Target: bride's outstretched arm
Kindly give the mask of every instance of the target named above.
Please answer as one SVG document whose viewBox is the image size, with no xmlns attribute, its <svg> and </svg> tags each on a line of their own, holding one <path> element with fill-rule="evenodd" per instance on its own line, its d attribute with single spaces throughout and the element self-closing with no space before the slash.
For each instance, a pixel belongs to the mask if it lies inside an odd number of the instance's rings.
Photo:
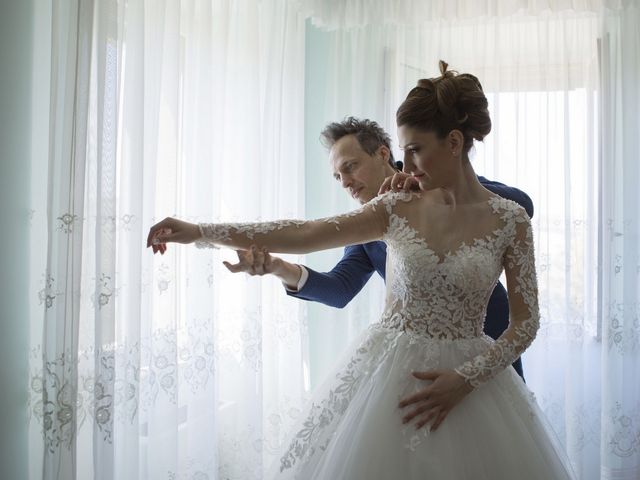
<svg viewBox="0 0 640 480">
<path fill-rule="evenodd" d="M 515 237 L 507 249 L 504 258 L 504 264 L 510 308 L 510 321 L 509 326 L 490 348 L 485 352 L 455 369 L 471 386 L 476 387 L 492 378 L 511 364 L 526 350 L 535 338 L 539 325 L 538 291 L 535 267 L 534 248 L 530 219 L 522 208 L 516 215 Z"/>
<path fill-rule="evenodd" d="M 389 193 L 375 198 L 358 209 L 347 214 L 310 221 L 288 220 L 248 223 L 193 224 L 172 218 L 168 218 L 151 227 L 146 245 L 163 252 L 158 246 L 171 242 L 184 243 L 196 242 L 198 247 L 226 247 L 236 249 L 246 249 L 253 245 L 265 247 L 271 252 L 304 254 L 315 251 L 381 239 L 388 225 L 388 217 L 392 201 L 391 197 L 400 194 Z"/>
</svg>

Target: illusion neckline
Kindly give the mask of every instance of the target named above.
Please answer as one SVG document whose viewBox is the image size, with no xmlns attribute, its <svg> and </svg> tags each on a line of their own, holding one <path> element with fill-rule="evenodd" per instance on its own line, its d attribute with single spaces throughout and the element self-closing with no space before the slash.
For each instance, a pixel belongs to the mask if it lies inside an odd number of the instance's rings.
<svg viewBox="0 0 640 480">
<path fill-rule="evenodd" d="M 495 201 L 498 201 L 503 198 L 496 194 L 492 194 L 490 197 L 483 200 L 473 202 L 456 204 L 454 205 L 452 204 L 431 202 L 429 205 L 431 206 L 444 207 L 450 207 L 454 206 L 459 207 L 471 207 L 486 204 L 490 204 Z M 420 195 L 423 199 L 422 195 Z"/>
<path fill-rule="evenodd" d="M 470 207 L 487 204 L 488 203 L 490 203 L 495 199 L 501 198 L 497 195 L 495 195 L 483 200 L 474 202 L 453 204 L 437 203 L 433 204 L 435 205 L 447 207 Z"/>
<path fill-rule="evenodd" d="M 394 215 L 407 221 L 406 228 L 412 230 L 415 239 L 422 244 L 429 255 L 435 258 L 438 266 L 445 264 L 452 258 L 456 257 L 464 251 L 486 246 L 488 242 L 494 240 L 499 236 L 499 232 L 508 227 L 504 225 L 490 232 L 488 232 L 483 236 L 475 237 L 470 239 L 464 240 L 455 247 L 444 252 L 438 252 L 432 247 L 430 241 L 421 235 L 420 232 L 410 225 L 405 217 L 395 214 Z M 464 205 L 480 205 L 486 203 L 490 205 L 503 199 L 504 198 L 494 193 L 489 199 Z"/>
</svg>

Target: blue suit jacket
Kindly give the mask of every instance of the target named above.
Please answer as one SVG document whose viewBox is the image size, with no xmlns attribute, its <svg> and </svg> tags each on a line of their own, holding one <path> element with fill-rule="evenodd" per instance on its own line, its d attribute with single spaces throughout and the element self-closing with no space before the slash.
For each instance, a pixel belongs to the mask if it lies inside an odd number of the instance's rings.
<svg viewBox="0 0 640 480">
<path fill-rule="evenodd" d="M 346 247 L 342 258 L 330 272 L 323 273 L 315 271 L 305 266 L 309 273 L 308 280 L 300 291 L 296 292 L 287 291 L 288 295 L 305 300 L 316 301 L 333 307 L 342 308 L 348 304 L 364 286 L 375 270 L 384 280 L 385 276 L 386 254 L 386 243 L 378 241 Z M 509 325 L 509 310 L 507 293 L 503 285 L 499 282 L 496 286 L 489 300 L 484 328 L 485 333 L 496 340 Z M 529 196 L 520 190 L 479 176 L 479 180 L 484 187 L 502 197 L 515 201 L 525 208 L 531 218 L 533 214 L 533 204 Z M 513 365 L 519 375 L 524 378 L 520 358 Z"/>
</svg>

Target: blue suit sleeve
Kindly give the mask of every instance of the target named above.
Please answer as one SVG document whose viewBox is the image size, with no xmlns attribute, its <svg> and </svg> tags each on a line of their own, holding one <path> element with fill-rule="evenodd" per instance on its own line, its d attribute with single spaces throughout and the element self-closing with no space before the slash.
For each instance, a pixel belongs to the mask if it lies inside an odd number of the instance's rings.
<svg viewBox="0 0 640 480">
<path fill-rule="evenodd" d="M 480 183 L 486 188 L 492 192 L 504 198 L 514 201 L 522 206 L 526 211 L 530 218 L 532 218 L 534 213 L 534 207 L 531 198 L 524 192 L 514 187 L 508 186 L 499 182 L 489 180 L 481 176 L 478 176 Z"/>
<path fill-rule="evenodd" d="M 345 248 L 344 256 L 330 272 L 317 272 L 305 266 L 309 272 L 309 276 L 303 288 L 297 292 L 292 292 L 287 290 L 287 294 L 293 297 L 305 300 L 319 302 L 332 307 L 343 308 L 359 293 L 371 276 L 375 269 L 362 245 L 353 245 Z"/>
</svg>

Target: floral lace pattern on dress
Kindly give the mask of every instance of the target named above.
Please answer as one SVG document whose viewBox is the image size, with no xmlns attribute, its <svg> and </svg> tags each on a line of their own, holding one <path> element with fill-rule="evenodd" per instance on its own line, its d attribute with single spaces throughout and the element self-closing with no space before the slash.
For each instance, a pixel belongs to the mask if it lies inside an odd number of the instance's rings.
<svg viewBox="0 0 640 480">
<path fill-rule="evenodd" d="M 265 234 L 275 230 L 279 230 L 289 226 L 298 227 L 305 223 L 304 222 L 295 220 L 281 220 L 277 221 L 258 223 L 230 223 L 214 224 L 202 223 L 198 225 L 202 237 L 195 243 L 196 247 L 201 248 L 217 248 L 216 241 L 229 242 L 232 238 L 232 234 L 239 235 L 245 234 L 248 239 L 254 240 L 256 234 Z"/>
<path fill-rule="evenodd" d="M 474 207 L 484 216 L 474 225 L 459 225 L 464 240 L 454 250 L 438 253 L 415 225 L 425 225 L 414 213 L 424 212 L 421 208 L 400 207 L 399 201 L 406 203 L 424 198 L 419 194 L 389 193 L 376 198 L 349 214 L 309 222 L 282 221 L 247 224 L 201 224 L 202 239 L 199 246 L 224 245 L 234 248 L 244 248 L 253 241 L 262 242 L 274 252 L 273 247 L 288 251 L 307 248 L 311 251 L 342 245 L 381 239 L 387 243 L 387 298 L 380 322 L 370 328 L 369 340 L 360 346 L 345 368 L 340 370 L 337 381 L 321 400 L 311 405 L 308 415 L 281 460 L 281 471 L 306 462 L 328 446 L 336 425 L 347 411 L 355 393 L 385 356 L 391 353 L 400 338 L 409 338 L 410 343 L 418 343 L 430 351 L 437 351 L 441 342 L 453 342 L 464 351 L 481 342 L 482 347 L 467 355 L 468 360 L 454 369 L 471 385 L 477 387 L 493 378 L 511 364 L 529 345 L 535 337 L 539 322 L 533 242 L 530 222 L 525 210 L 516 203 L 496 196 Z M 508 280 L 511 319 L 507 329 L 495 343 L 482 333 L 488 300 L 504 268 Z M 406 446 L 411 449 L 421 440 L 411 437 Z"/>
<path fill-rule="evenodd" d="M 388 224 L 388 219 L 392 209 L 398 200 L 408 201 L 417 194 L 394 193 L 390 192 L 373 199 L 354 211 L 344 214 L 311 221 L 289 220 L 280 220 L 264 222 L 240 223 L 198 223 L 201 236 L 195 243 L 198 248 L 215 248 L 222 246 L 233 248 L 245 248 L 254 243 L 261 244 L 270 244 L 276 247 L 269 249 L 273 252 L 282 251 L 289 253 L 300 253 L 345 245 L 345 238 L 348 243 L 363 243 L 361 239 L 380 240 Z M 350 227 L 342 231 L 341 227 L 346 225 Z"/>
<path fill-rule="evenodd" d="M 500 213 L 507 226 L 510 241 L 504 254 L 504 267 L 510 289 L 510 326 L 483 355 L 479 355 L 470 361 L 455 369 L 461 375 L 475 388 L 492 378 L 518 358 L 534 339 L 539 328 L 539 316 L 537 282 L 535 267 L 533 235 L 529 218 L 523 209 L 504 208 L 498 203 L 493 210 Z"/>
</svg>

